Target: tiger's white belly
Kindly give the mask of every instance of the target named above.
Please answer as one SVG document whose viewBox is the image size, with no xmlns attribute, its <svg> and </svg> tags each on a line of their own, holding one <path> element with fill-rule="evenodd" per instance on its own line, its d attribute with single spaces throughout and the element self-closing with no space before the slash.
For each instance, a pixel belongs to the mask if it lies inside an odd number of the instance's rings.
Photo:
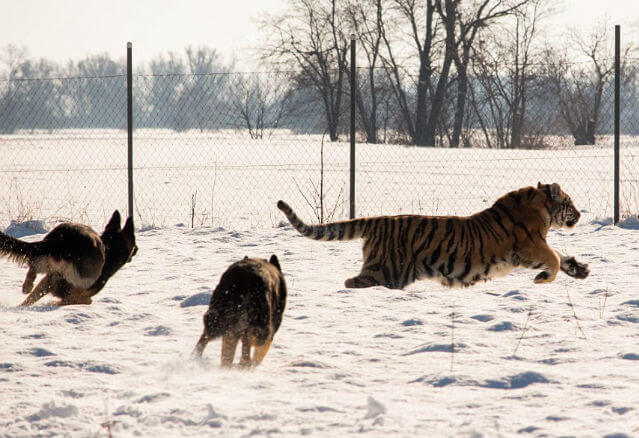
<svg viewBox="0 0 639 438">
<path fill-rule="evenodd" d="M 442 285 L 452 287 L 468 287 L 480 281 L 487 281 L 496 278 L 506 276 L 516 268 L 513 264 L 506 261 L 500 261 L 491 265 L 487 274 L 486 271 L 486 264 L 480 264 L 476 266 L 472 266 L 470 270 L 466 275 L 463 275 L 464 267 L 463 265 L 458 265 L 454 267 L 453 271 L 445 275 L 438 271 L 435 271 L 431 273 L 421 272 L 418 273 L 418 279 L 429 278 L 441 282 Z M 464 279 L 461 278 L 462 274 Z"/>
</svg>

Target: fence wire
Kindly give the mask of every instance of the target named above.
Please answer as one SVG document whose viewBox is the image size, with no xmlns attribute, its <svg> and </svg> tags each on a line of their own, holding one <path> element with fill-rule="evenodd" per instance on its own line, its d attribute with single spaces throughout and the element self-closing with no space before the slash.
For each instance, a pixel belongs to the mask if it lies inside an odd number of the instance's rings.
<svg viewBox="0 0 639 438">
<path fill-rule="evenodd" d="M 341 95 L 335 87 L 321 91 L 295 72 L 134 75 L 134 193 L 135 219 L 138 226 L 221 226 L 241 229 L 276 226 L 283 218 L 275 206 L 278 199 L 287 200 L 309 223 L 348 218 L 349 206 L 348 80 L 344 81 Z M 398 89 L 404 90 L 405 108 L 417 107 L 417 78 L 406 71 L 395 85 L 380 71 L 372 75 L 363 69 L 358 71 L 356 182 L 356 211 L 358 216 L 402 213 L 467 215 L 489 206 L 499 196 L 514 189 L 542 182 L 559 182 L 589 219 L 613 216 L 613 99 L 611 78 L 605 83 L 598 112 L 583 112 L 583 104 L 592 106 L 593 96 L 574 86 L 585 79 L 575 74 L 567 89 L 553 88 L 549 78 L 529 80 L 524 105 L 512 103 L 512 82 L 499 83 L 478 73 L 469 80 L 461 123 L 455 128 L 459 80 L 453 83 L 441 106 L 441 115 L 427 147 L 414 145 L 420 119 L 400 106 Z M 0 223 L 4 228 L 13 220 L 43 219 L 47 222 L 75 220 L 101 228 L 114 209 L 127 211 L 126 75 L 92 77 L 0 81 L 0 201 L 3 205 Z M 622 89 L 621 150 L 621 217 L 639 213 L 639 122 L 636 79 L 625 82 Z M 593 91 L 596 84 L 582 83 L 581 89 Z M 425 97 L 430 105 L 434 97 L 431 89 Z M 563 109 L 561 99 L 573 105 Z"/>
</svg>

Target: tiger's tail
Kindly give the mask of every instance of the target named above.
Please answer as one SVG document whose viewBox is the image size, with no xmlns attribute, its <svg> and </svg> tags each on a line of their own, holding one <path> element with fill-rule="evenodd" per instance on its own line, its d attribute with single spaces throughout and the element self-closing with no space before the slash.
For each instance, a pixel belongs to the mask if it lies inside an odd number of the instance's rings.
<svg viewBox="0 0 639 438">
<path fill-rule="evenodd" d="M 327 241 L 336 240 L 350 240 L 359 238 L 363 236 L 367 219 L 355 219 L 325 224 L 315 225 L 309 225 L 305 223 L 299 218 L 288 204 L 281 200 L 277 202 L 277 206 L 287 217 L 292 226 L 296 228 L 298 232 L 305 236 L 315 240 Z"/>
<path fill-rule="evenodd" d="M 6 256 L 8 259 L 21 264 L 25 264 L 34 257 L 42 255 L 42 242 L 36 242 L 34 243 L 26 242 L 0 232 L 0 257 Z"/>
</svg>

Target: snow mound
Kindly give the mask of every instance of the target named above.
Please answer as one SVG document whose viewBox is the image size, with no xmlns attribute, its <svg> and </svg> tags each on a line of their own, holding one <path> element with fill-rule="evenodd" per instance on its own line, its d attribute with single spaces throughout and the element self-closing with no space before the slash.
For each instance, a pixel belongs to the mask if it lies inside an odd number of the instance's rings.
<svg viewBox="0 0 639 438">
<path fill-rule="evenodd" d="M 48 232 L 48 229 L 44 221 L 40 220 L 31 220 L 20 222 L 12 220 L 10 224 L 4 231 L 4 233 L 10 236 L 18 238 L 39 234 L 43 234 Z"/>
<path fill-rule="evenodd" d="M 36 422 L 47 419 L 53 417 L 66 418 L 70 417 L 77 416 L 79 412 L 77 407 L 71 405 L 65 406 L 56 406 L 55 402 L 53 401 L 49 403 L 45 403 L 42 407 L 37 413 L 27 416 L 26 419 L 30 422 Z"/>
</svg>

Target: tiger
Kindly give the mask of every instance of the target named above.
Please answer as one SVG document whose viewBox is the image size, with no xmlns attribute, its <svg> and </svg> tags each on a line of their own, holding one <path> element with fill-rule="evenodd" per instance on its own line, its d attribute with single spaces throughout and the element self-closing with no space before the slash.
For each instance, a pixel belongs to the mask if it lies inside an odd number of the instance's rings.
<svg viewBox="0 0 639 438">
<path fill-rule="evenodd" d="M 575 279 L 585 279 L 590 273 L 588 265 L 551 247 L 546 240 L 548 229 L 573 228 L 580 219 L 580 214 L 569 197 L 557 183 L 545 184 L 539 182 L 537 187 L 529 186 L 508 193 L 497 199 L 491 207 L 470 216 L 441 216 L 403 215 L 360 218 L 318 225 L 308 225 L 299 218 L 288 204 L 280 200 L 277 205 L 298 232 L 311 239 L 325 241 L 363 239 L 363 266 L 359 275 L 348 279 L 344 283 L 347 288 L 361 288 L 384 286 L 390 289 L 402 289 L 418 280 L 433 279 L 448 287 L 467 287 L 479 282 L 507 275 L 518 266 L 541 271 L 533 278 L 536 284 L 552 282 L 560 270 Z"/>
</svg>

